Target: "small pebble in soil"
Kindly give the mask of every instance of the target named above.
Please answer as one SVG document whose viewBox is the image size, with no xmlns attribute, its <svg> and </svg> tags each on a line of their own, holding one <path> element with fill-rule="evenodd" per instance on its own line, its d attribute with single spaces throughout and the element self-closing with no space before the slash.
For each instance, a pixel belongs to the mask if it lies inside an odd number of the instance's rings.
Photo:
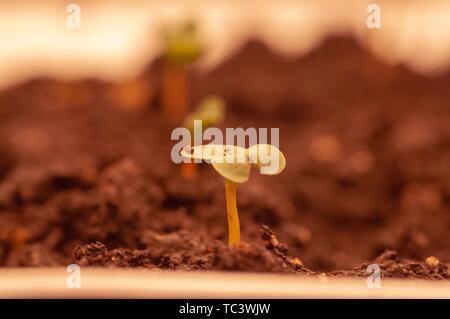
<svg viewBox="0 0 450 319">
<path fill-rule="evenodd" d="M 433 269 L 437 268 L 439 265 L 439 259 L 433 256 L 429 256 L 431 257 L 427 257 L 425 260 L 426 265 Z"/>
<path fill-rule="evenodd" d="M 320 162 L 333 162 L 337 160 L 340 154 L 340 144 L 338 140 L 334 135 L 328 134 L 322 134 L 314 137 L 313 138 L 310 145 L 310 152 L 314 159 Z"/>
</svg>

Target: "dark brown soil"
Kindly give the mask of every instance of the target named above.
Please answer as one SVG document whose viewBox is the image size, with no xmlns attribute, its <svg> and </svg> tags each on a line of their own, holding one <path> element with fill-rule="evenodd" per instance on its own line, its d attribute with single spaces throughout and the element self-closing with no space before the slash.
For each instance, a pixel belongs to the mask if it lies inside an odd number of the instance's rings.
<svg viewBox="0 0 450 319">
<path fill-rule="evenodd" d="M 239 187 L 238 198 L 243 244 L 236 248 L 228 248 L 223 181 L 207 164 L 201 165 L 197 181 L 184 180 L 170 158 L 170 127 L 161 119 L 159 107 L 159 62 L 152 65 L 145 75 L 155 93 L 143 108 L 127 109 L 119 108 L 109 94 L 110 85 L 93 81 L 66 83 L 38 79 L 0 93 L 0 266 L 58 266 L 76 262 L 82 265 L 187 270 L 235 270 L 298 273 L 304 275 L 367 276 L 366 268 L 369 263 L 379 263 L 385 277 L 440 279 L 450 278 L 450 110 L 449 74 L 430 80 L 402 68 L 385 65 L 352 41 L 338 38 L 329 40 L 308 56 L 292 59 L 282 58 L 257 42 L 250 42 L 236 55 L 208 74 L 190 73 L 193 104 L 210 93 L 221 94 L 229 104 L 225 127 L 279 127 L 281 147 L 287 158 L 287 169 L 277 177 L 252 174 L 249 182 Z M 429 256 L 436 256 L 441 261 L 430 261 Z"/>
</svg>

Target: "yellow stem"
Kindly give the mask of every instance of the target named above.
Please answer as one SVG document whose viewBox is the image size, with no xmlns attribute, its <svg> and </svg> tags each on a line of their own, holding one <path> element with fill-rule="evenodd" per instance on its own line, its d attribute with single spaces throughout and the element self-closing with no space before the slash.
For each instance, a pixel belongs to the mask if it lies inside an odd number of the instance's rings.
<svg viewBox="0 0 450 319">
<path fill-rule="evenodd" d="M 226 202 L 228 224 L 229 240 L 229 246 L 234 246 L 240 243 L 240 228 L 238 212 L 237 207 L 236 192 L 237 194 L 237 184 L 226 179 L 225 180 Z"/>
</svg>

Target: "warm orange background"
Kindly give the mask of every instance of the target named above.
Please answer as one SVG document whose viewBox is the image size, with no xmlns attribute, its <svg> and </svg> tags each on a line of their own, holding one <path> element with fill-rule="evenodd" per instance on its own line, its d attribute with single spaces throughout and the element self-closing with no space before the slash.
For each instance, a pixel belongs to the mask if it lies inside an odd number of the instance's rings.
<svg viewBox="0 0 450 319">
<path fill-rule="evenodd" d="M 158 31 L 162 26 L 191 16 L 198 19 L 201 34 L 209 50 L 200 63 L 201 67 L 212 68 L 250 37 L 260 37 L 275 50 L 285 54 L 302 54 L 314 48 L 327 34 L 346 33 L 353 34 L 378 55 L 392 63 L 405 63 L 418 72 L 433 74 L 443 71 L 450 64 L 450 0 L 404 0 L 392 1 L 338 0 L 292 1 L 248 0 L 244 1 L 214 0 L 147 1 L 141 0 L 98 0 L 94 1 L 78 0 L 67 1 L 49 0 L 20 0 L 16 1 L 0 1 L 0 88 L 40 75 L 69 79 L 84 77 L 96 77 L 114 81 L 136 76 L 145 65 L 160 52 Z M 381 5 L 382 29 L 370 31 L 366 26 L 367 6 L 370 2 Z M 70 2 L 81 5 L 81 29 L 70 29 L 66 28 L 67 6 Z"/>
</svg>

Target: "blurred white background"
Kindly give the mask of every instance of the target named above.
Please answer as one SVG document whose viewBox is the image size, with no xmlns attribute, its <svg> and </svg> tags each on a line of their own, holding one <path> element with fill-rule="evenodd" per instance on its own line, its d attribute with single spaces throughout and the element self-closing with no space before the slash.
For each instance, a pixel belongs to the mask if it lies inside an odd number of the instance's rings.
<svg viewBox="0 0 450 319">
<path fill-rule="evenodd" d="M 302 55 L 316 47 L 328 34 L 339 34 L 353 36 L 377 55 L 389 63 L 404 63 L 417 72 L 433 76 L 446 71 L 450 63 L 450 0 L 399 0 L 395 1 L 335 0 L 240 0 L 152 0 L 98 0 L 94 1 L 82 0 L 22 0 L 12 1 L 0 0 L 0 89 L 36 76 L 47 76 L 65 80 L 92 77 L 113 81 L 130 79 L 138 75 L 142 68 L 161 52 L 159 33 L 162 27 L 191 18 L 197 19 L 200 29 L 200 34 L 206 44 L 207 52 L 197 66 L 206 70 L 213 68 L 250 38 L 259 38 L 280 54 L 289 55 Z M 375 3 L 381 7 L 381 29 L 370 29 L 366 27 L 367 5 Z M 66 26 L 67 6 L 73 2 L 81 7 L 81 28 L 70 29 Z"/>
</svg>

